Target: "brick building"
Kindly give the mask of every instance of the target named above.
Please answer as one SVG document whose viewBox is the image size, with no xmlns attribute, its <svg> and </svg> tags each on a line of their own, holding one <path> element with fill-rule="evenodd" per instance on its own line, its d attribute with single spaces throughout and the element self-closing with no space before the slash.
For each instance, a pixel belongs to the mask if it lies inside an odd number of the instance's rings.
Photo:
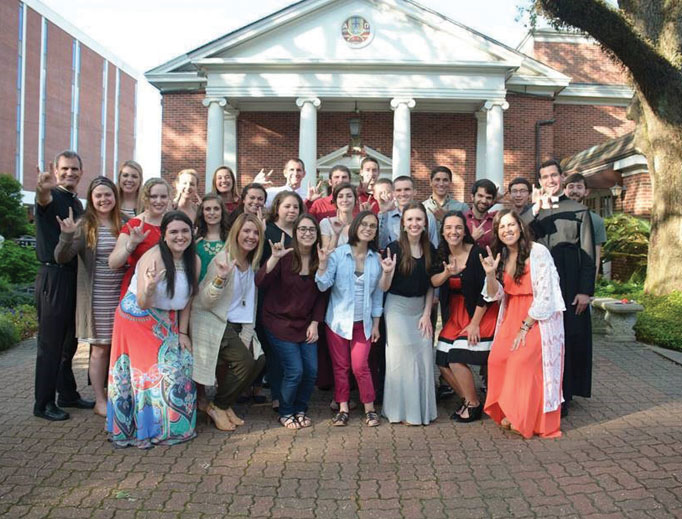
<svg viewBox="0 0 682 519">
<path fill-rule="evenodd" d="M 0 77 L 0 91 L 4 92 L 0 100 L 0 172 L 12 174 L 23 184 L 24 203 L 33 204 L 36 178 L 36 165 L 45 168 L 58 152 L 67 149 L 76 150 L 82 156 L 84 176 L 79 186 L 79 195 L 84 198 L 90 180 L 99 174 L 114 178 L 118 163 L 134 157 L 135 145 L 136 73 L 52 10 L 36 0 L 3 0 L 0 4 L 0 64 L 4 73 Z"/>
<path fill-rule="evenodd" d="M 536 29 L 515 50 L 433 11 L 406 0 L 303 0 L 148 71 L 145 77 L 161 91 L 163 99 L 162 174 L 172 177 L 185 166 L 206 172 L 207 185 L 216 166 L 226 163 L 236 171 L 242 186 L 262 168 L 280 171 L 287 158 L 300 156 L 306 164 L 308 182 L 338 162 L 357 168 L 364 153 L 379 159 L 383 176 L 413 175 L 420 198 L 429 195 L 428 174 L 433 166 L 444 163 L 455 172 L 455 197 L 469 200 L 466 191 L 476 178 L 489 178 L 505 186 L 514 176 L 534 177 L 538 162 L 550 157 L 569 158 L 593 146 L 627 135 L 635 126 L 625 115 L 633 94 L 620 68 L 608 59 L 593 41 L 581 35 Z M 604 199 L 613 196 L 609 188 L 628 181 L 611 161 L 591 172 L 599 203 L 610 208 Z M 627 187 L 628 197 L 636 189 Z"/>
</svg>

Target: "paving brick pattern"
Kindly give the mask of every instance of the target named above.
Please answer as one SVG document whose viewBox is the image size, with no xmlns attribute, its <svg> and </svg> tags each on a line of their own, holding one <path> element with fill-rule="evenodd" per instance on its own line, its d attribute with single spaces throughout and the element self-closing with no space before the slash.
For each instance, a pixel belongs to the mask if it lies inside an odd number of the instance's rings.
<svg viewBox="0 0 682 519">
<path fill-rule="evenodd" d="M 596 343 L 594 398 L 577 402 L 563 424 L 564 438 L 557 440 L 525 440 L 499 429 L 489 418 L 473 424 L 453 424 L 446 418 L 452 411 L 448 402 L 439 407 L 439 421 L 425 428 L 385 424 L 372 430 L 363 425 L 357 412 L 346 429 L 329 426 L 328 393 L 315 393 L 312 414 L 316 426 L 293 433 L 277 425 L 270 407 L 237 408 L 248 422 L 235 433 L 223 433 L 204 423 L 198 425 L 198 438 L 187 444 L 142 451 L 134 449 L 114 450 L 103 433 L 103 419 L 77 409 L 68 422 L 48 423 L 31 416 L 35 343 L 29 342 L 0 355 L 0 515 L 8 517 L 172 518 L 265 517 L 288 518 L 467 518 L 502 517 L 661 518 L 682 517 L 682 368 L 639 345 Z M 75 364 L 79 381 L 86 381 L 86 350 L 81 348 Z"/>
</svg>

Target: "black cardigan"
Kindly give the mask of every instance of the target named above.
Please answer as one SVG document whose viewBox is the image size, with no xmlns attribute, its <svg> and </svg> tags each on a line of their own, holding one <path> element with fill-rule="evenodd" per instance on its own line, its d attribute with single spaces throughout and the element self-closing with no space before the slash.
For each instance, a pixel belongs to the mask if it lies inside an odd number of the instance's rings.
<svg viewBox="0 0 682 519">
<path fill-rule="evenodd" d="M 482 266 L 479 258 L 479 254 L 486 258 L 487 253 L 475 244 L 470 251 L 465 268 L 461 273 L 462 283 L 462 293 L 464 297 L 466 309 L 469 316 L 472 318 L 477 306 L 485 307 L 487 305 L 481 293 L 485 280 L 485 272 Z M 449 305 L 450 294 L 449 281 L 447 280 L 439 287 L 439 297 L 442 321 L 443 325 L 448 321 L 450 312 Z M 444 269 L 442 261 L 438 260 L 433 262 L 430 274 L 431 276 L 443 272 Z"/>
</svg>

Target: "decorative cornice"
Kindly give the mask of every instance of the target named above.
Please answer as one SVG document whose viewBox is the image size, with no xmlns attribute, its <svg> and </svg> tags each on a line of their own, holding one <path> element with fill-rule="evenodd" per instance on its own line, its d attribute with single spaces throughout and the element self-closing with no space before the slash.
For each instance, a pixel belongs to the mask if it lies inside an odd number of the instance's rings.
<svg viewBox="0 0 682 519">
<path fill-rule="evenodd" d="M 221 107 L 225 107 L 227 104 L 227 100 L 223 97 L 207 97 L 202 100 L 202 102 L 203 106 L 208 107 L 209 107 L 211 103 L 216 103 Z"/>
<path fill-rule="evenodd" d="M 485 102 L 482 108 L 482 110 L 487 110 L 485 111 L 491 110 L 494 106 L 499 106 L 503 109 L 501 110 L 506 110 L 509 108 L 509 104 L 506 100 L 502 100 L 498 99 L 496 100 L 489 100 Z"/>
<path fill-rule="evenodd" d="M 312 104 L 315 109 L 318 109 L 321 105 L 321 100 L 317 97 L 300 97 L 296 99 L 296 104 L 299 108 L 303 108 L 303 106 L 307 103 L 308 103 Z"/>
<path fill-rule="evenodd" d="M 416 105 L 416 101 L 412 98 L 393 98 L 390 102 L 391 110 L 395 110 L 401 105 L 405 104 L 409 110 L 413 109 Z"/>
</svg>

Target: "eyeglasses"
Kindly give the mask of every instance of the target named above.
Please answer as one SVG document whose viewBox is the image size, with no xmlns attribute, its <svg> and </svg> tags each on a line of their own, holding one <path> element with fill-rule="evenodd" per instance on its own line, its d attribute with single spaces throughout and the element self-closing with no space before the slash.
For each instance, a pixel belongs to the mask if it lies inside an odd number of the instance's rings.
<svg viewBox="0 0 682 519">
<path fill-rule="evenodd" d="M 314 227 L 298 227 L 296 231 L 302 234 L 316 234 L 316 228 Z"/>
<path fill-rule="evenodd" d="M 362 228 L 373 230 L 376 230 L 377 228 L 377 224 L 364 222 L 360 222 L 359 226 Z"/>
<path fill-rule="evenodd" d="M 511 195 L 525 194 L 529 193 L 529 190 L 527 189 L 520 189 L 516 190 L 512 190 L 510 191 Z"/>
</svg>

